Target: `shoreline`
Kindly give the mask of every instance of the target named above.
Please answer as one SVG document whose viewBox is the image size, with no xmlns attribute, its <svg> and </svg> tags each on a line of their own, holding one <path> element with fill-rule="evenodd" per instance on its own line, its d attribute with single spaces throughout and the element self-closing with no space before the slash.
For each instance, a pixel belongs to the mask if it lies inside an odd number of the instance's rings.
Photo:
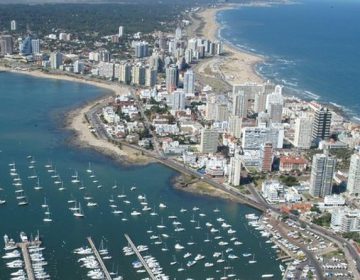
<svg viewBox="0 0 360 280">
<path fill-rule="evenodd" d="M 266 80 L 258 74 L 256 70 L 256 65 L 265 61 L 265 57 L 242 50 L 227 41 L 222 39 L 220 35 L 221 29 L 221 25 L 217 20 L 217 16 L 219 12 L 245 6 L 241 4 L 227 4 L 229 5 L 224 5 L 214 8 L 208 8 L 195 14 L 199 16 L 202 23 L 199 28 L 198 34 L 212 41 L 221 40 L 224 42 L 223 48 L 224 50 L 224 56 L 213 58 L 206 62 L 217 64 L 218 67 L 223 77 L 224 81 L 231 85 L 231 86 L 244 83 L 261 83 Z M 198 68 L 199 74 L 203 74 L 203 72 L 200 65 Z M 204 64 L 204 62 L 200 63 L 200 64 Z"/>
<path fill-rule="evenodd" d="M 155 162 L 154 160 L 144 155 L 139 154 L 138 152 L 128 147 L 122 147 L 121 149 L 115 145 L 105 140 L 97 138 L 90 130 L 88 121 L 86 120 L 85 115 L 90 109 L 99 104 L 107 102 L 109 98 L 117 94 L 124 94 L 129 90 L 126 86 L 119 84 L 115 84 L 103 83 L 99 81 L 95 81 L 69 76 L 62 74 L 51 74 L 45 73 L 39 70 L 25 71 L 12 69 L 0 65 L 0 71 L 31 76 L 37 78 L 41 78 L 87 84 L 105 90 L 100 96 L 81 105 L 77 108 L 71 109 L 65 113 L 65 118 L 63 121 L 64 128 L 73 132 L 70 142 L 73 145 L 80 148 L 91 148 L 107 156 L 124 165 L 146 165 Z"/>
<path fill-rule="evenodd" d="M 252 52 L 237 46 L 225 39 L 221 37 L 220 33 L 223 28 L 217 18 L 218 13 L 223 11 L 245 7 L 270 7 L 277 4 L 284 5 L 294 5 L 298 2 L 284 1 L 276 1 L 267 3 L 237 4 L 223 4 L 220 6 L 213 8 L 207 8 L 196 13 L 200 17 L 201 25 L 196 29 L 200 29 L 197 35 L 205 37 L 213 41 L 218 40 L 222 40 L 224 43 L 224 50 L 225 52 L 221 62 L 215 61 L 214 64 L 218 63 L 220 70 L 225 78 L 224 80 L 231 86 L 246 83 L 263 83 L 269 79 L 257 71 L 257 66 L 260 64 L 265 62 L 268 58 L 264 55 Z M 329 108 L 342 117 L 346 121 L 355 124 L 360 124 L 360 115 L 344 106 L 345 105 L 337 105 L 330 101 L 322 100 L 320 95 L 316 99 L 304 95 L 305 90 L 298 89 L 285 86 L 287 88 L 291 91 L 297 92 L 285 96 L 294 97 L 304 100 L 313 100 L 320 104 Z M 201 62 L 197 69 L 198 73 L 206 76 L 205 71 L 201 71 L 201 65 L 218 59 L 212 57 L 209 61 Z M 226 79 L 227 76 L 234 76 L 234 79 Z M 215 76 L 216 72 L 212 72 L 213 76 Z"/>
</svg>

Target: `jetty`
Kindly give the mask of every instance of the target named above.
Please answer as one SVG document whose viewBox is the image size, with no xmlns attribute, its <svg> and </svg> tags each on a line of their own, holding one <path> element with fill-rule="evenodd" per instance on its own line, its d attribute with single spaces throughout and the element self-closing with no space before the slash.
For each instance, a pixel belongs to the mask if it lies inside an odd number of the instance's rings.
<svg viewBox="0 0 360 280">
<path fill-rule="evenodd" d="M 107 269 L 96 247 L 93 242 L 91 237 L 87 237 L 87 239 L 97 260 L 99 263 L 104 274 L 106 280 L 110 280 L 112 279 L 110 274 Z"/>
<path fill-rule="evenodd" d="M 144 259 L 135 245 L 132 241 L 130 237 L 126 234 L 124 234 L 125 238 L 127 239 L 128 243 L 132 249 L 135 253 L 138 258 L 147 272 L 150 278 L 150 279 L 155 280 L 159 278 L 156 278 L 152 271 L 149 267 L 145 260 Z"/>
<path fill-rule="evenodd" d="M 41 243 L 42 242 L 38 240 L 36 241 L 29 242 L 29 241 L 17 243 L 16 245 L 21 249 L 24 261 L 26 274 L 27 274 L 27 279 L 30 280 L 34 280 L 36 279 L 35 276 L 32 266 L 31 260 L 29 252 L 29 246 L 36 245 L 40 245 Z"/>
</svg>

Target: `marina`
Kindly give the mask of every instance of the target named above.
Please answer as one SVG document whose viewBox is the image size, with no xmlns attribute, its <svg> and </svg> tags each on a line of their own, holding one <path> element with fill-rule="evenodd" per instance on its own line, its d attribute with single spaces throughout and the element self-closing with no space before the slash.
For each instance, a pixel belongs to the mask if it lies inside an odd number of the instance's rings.
<svg viewBox="0 0 360 280">
<path fill-rule="evenodd" d="M 276 250 L 271 248 L 272 244 L 265 243 L 270 238 L 262 236 L 260 232 L 248 226 L 245 215 L 252 213 L 259 216 L 260 212 L 246 206 L 233 202 L 188 194 L 174 189 L 171 181 L 178 173 L 159 164 L 152 164 L 145 166 L 128 166 L 119 164 L 96 152 L 69 146 L 67 132 L 57 128 L 58 122 L 62 123 L 63 118 L 48 114 L 50 109 L 59 106 L 77 106 L 86 99 L 97 96 L 100 92 L 98 88 L 77 84 L 25 77 L 3 73 L 0 79 L 6 79 L 2 84 L 9 82 L 15 77 L 29 83 L 26 89 L 40 88 L 50 92 L 31 92 L 31 101 L 19 105 L 18 116 L 5 101 L 0 106 L 5 117 L 0 120 L 3 136 L 13 132 L 14 124 L 7 119 L 17 119 L 16 128 L 27 133 L 27 138 L 19 141 L 4 137 L 0 139 L 1 154 L 0 169 L 0 198 L 7 201 L 0 208 L 1 215 L 7 226 L 0 229 L 2 235 L 18 236 L 21 231 L 32 232 L 39 230 L 46 239 L 46 249 L 42 255 L 49 264 L 46 268 L 51 278 L 57 280 L 67 279 L 72 280 L 97 277 L 97 271 L 87 275 L 91 270 L 101 269 L 100 264 L 95 268 L 85 268 L 84 264 L 92 266 L 96 257 L 79 262 L 78 255 L 70 253 L 90 235 L 94 241 L 104 239 L 107 247 L 113 249 L 110 260 L 101 255 L 111 277 L 115 278 L 117 273 L 125 279 L 146 279 L 146 268 L 134 268 L 132 264 L 134 256 L 123 255 L 121 249 L 129 244 L 125 238 L 118 238 L 126 234 L 136 238 L 136 243 L 146 245 L 152 257 L 146 258 L 147 254 L 140 252 L 151 264 L 159 263 L 166 274 L 179 279 L 219 278 L 233 274 L 249 279 L 253 277 L 261 278 L 262 274 L 274 274 L 275 280 L 281 276 Z M 24 97 L 25 88 L 7 97 L 11 103 Z M 7 271 L 6 262 L 1 258 L 0 269 Z M 36 129 L 27 125 L 29 121 L 38 125 Z M 249 264 L 253 254 L 257 263 Z M 19 205 L 18 197 L 28 204 Z M 243 257 L 242 253 L 250 253 L 251 257 Z M 51 94 L 60 90 L 62 95 Z M 34 107 L 39 108 L 34 115 Z M 28 178 L 36 174 L 37 178 Z M 189 252 L 191 256 L 183 258 Z M 79 218 L 73 213 L 80 213 Z M 43 221 L 49 218 L 53 221 Z M 61 184 L 54 183 L 61 180 Z"/>
<path fill-rule="evenodd" d="M 110 274 L 107 269 L 98 251 L 91 238 L 92 237 L 88 237 L 87 239 L 95 256 L 101 267 L 101 268 L 106 280 L 110 280 L 112 279 Z"/>
</svg>

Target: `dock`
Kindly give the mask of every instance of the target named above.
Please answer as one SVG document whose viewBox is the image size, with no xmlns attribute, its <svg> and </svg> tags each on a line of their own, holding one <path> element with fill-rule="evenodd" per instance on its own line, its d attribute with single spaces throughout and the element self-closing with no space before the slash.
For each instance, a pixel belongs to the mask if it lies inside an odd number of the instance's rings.
<svg viewBox="0 0 360 280">
<path fill-rule="evenodd" d="M 106 280 L 112 280 L 111 276 L 106 267 L 96 247 L 93 242 L 91 237 L 87 237 L 87 239 L 97 260 L 99 263 L 104 274 Z"/>
<path fill-rule="evenodd" d="M 157 279 L 153 273 L 144 259 L 133 242 L 132 241 L 130 237 L 126 234 L 124 234 L 124 235 L 132 249 L 135 253 L 138 258 L 147 272 L 149 276 L 152 280 L 156 280 Z"/>
<path fill-rule="evenodd" d="M 36 241 L 32 242 L 25 242 L 17 243 L 17 246 L 21 249 L 24 261 L 26 274 L 27 274 L 27 279 L 30 280 L 35 280 L 35 277 L 34 272 L 32 266 L 31 260 L 29 252 L 28 247 L 34 244 L 38 245 L 40 241 Z"/>
</svg>

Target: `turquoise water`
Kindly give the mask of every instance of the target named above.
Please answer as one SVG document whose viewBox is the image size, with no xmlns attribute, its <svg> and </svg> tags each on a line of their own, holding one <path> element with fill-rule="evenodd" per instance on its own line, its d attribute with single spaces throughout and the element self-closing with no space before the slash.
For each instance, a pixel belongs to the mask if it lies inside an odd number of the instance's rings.
<svg viewBox="0 0 360 280">
<path fill-rule="evenodd" d="M 0 198 L 8 200 L 6 205 L 0 206 L 0 236 L 6 233 L 18 241 L 20 232 L 24 231 L 29 235 L 39 230 L 46 248 L 44 255 L 49 264 L 46 269 L 50 274 L 52 279 L 87 279 L 86 275 L 87 271 L 77 262 L 78 256 L 71 253 L 73 249 L 86 245 L 86 237 L 91 235 L 98 247 L 103 237 L 113 259 L 105 262 L 110 270 L 119 266 L 119 272 L 127 279 L 143 279 L 146 275 L 136 273 L 131 264 L 135 257 L 124 257 L 121 249 L 127 244 L 123 234 L 128 233 L 135 243 L 149 245 L 149 253 L 158 259 L 164 270 L 171 278 L 184 279 L 188 277 L 199 279 L 212 276 L 218 279 L 223 276 L 225 266 L 234 267 L 225 274 L 233 272 L 241 279 L 259 279 L 262 273 L 273 273 L 279 280 L 280 272 L 274 250 L 258 232 L 248 226 L 243 215 L 247 213 L 258 213 L 253 209 L 231 202 L 197 196 L 174 190 L 171 185 L 171 180 L 177 173 L 172 170 L 158 164 L 152 164 L 144 167 L 120 165 L 105 156 L 88 149 L 79 149 L 68 144 L 72 134 L 63 128 L 63 120 L 68 110 L 102 94 L 103 90 L 87 85 L 62 81 L 39 79 L 23 75 L 0 73 L 0 185 L 5 190 L 0 192 Z M 220 234 L 228 243 L 231 236 L 224 231 L 215 219 L 221 216 L 237 231 L 235 235 L 244 244 L 240 246 L 231 246 L 239 259 L 216 265 L 212 268 L 204 268 L 204 262 L 215 262 L 211 255 L 216 251 L 222 252 L 230 246 L 221 247 L 213 237 Z M 14 161 L 22 180 L 24 189 L 30 204 L 24 208 L 18 207 L 8 165 Z M 194 266 L 182 272 L 177 271 L 181 263 L 186 269 L 186 261 L 182 256 L 187 252 L 191 252 L 193 256 L 200 253 L 206 256 L 205 260 L 200 261 Z M 51 161 L 64 182 L 65 191 L 60 192 L 44 166 Z M 28 168 L 29 162 L 28 155 L 33 155 L 36 161 L 36 171 L 44 189 L 39 191 L 33 189 L 35 181 L 26 177 L 34 173 Z M 85 215 L 84 219 L 74 218 L 66 201 L 74 199 L 81 203 Z M 156 235 L 164 232 L 171 237 L 162 239 L 169 251 L 160 250 L 164 245 L 155 245 L 146 231 L 151 227 Z M 159 215 L 154 217 L 142 211 L 137 195 L 146 195 L 150 207 L 155 207 Z M 44 211 L 41 206 L 46 196 L 53 219 L 53 223 L 43 223 Z M 168 215 L 176 215 L 186 231 L 176 233 Z M 71 177 L 76 170 L 87 189 L 81 190 L 71 182 Z M 112 196 L 124 215 L 117 216 L 113 214 L 108 201 Z M 8 279 L 10 270 L 6 269 L 4 260 L 0 258 L 0 279 Z M 99 206 L 92 208 L 87 207 L 83 196 L 92 196 Z M 86 172 L 89 161 L 99 182 L 95 184 Z M 249 259 L 241 256 L 244 252 L 255 253 L 257 264 L 248 264 Z M 211 234 L 204 224 L 209 221 L 221 231 L 217 234 Z M 126 204 L 116 196 L 123 193 L 123 188 L 131 204 Z M 184 245 L 185 249 L 179 253 L 173 249 L 176 242 Z M 180 264 L 173 266 L 169 266 L 174 254 Z M 137 217 L 130 216 L 131 210 L 137 210 L 143 214 Z M 157 228 L 162 218 L 167 228 L 162 230 Z M 167 204 L 167 209 L 159 209 L 159 203 Z M 190 246 L 185 244 L 192 239 L 197 244 Z M 208 232 L 211 243 L 202 242 L 207 236 Z M 186 213 L 179 213 L 181 208 L 189 209 Z M 191 211 L 194 206 L 200 207 L 200 211 Z M 116 180 L 118 186 L 116 190 L 112 188 Z M 130 186 L 136 186 L 136 191 L 130 191 Z M 220 209 L 220 213 L 212 212 L 216 207 Z M 193 216 L 197 223 L 190 223 Z M 121 221 L 125 215 L 128 221 Z M 201 229 L 195 229 L 199 222 Z M 100 183 L 103 188 L 96 188 Z M 201 218 L 200 213 L 207 214 Z"/>
<path fill-rule="evenodd" d="M 359 64 L 360 60 L 360 2 L 353 0 L 342 1 L 338 0 L 301 1 L 294 5 L 276 5 L 264 8 L 252 7 L 223 11 L 218 16 L 219 21 L 224 25 L 221 36 L 235 45 L 246 50 L 264 55 L 267 59 L 265 63 L 258 66 L 258 71 L 264 76 L 278 83 L 286 85 L 288 89 L 308 98 L 317 98 L 321 101 L 332 102 L 342 106 L 351 114 L 360 116 L 360 97 L 357 80 L 360 74 Z"/>
</svg>

